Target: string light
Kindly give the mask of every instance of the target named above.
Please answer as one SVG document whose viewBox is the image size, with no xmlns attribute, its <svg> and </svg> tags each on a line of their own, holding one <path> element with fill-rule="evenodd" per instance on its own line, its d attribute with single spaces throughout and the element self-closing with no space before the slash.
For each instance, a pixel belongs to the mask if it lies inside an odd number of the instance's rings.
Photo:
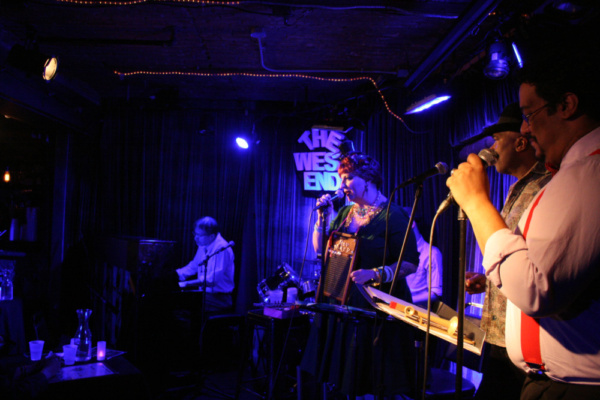
<svg viewBox="0 0 600 400">
<path fill-rule="evenodd" d="M 117 1 L 93 0 L 56 0 L 60 2 L 80 5 L 99 6 L 116 6 L 133 5 L 151 2 L 154 3 L 160 2 L 179 3 L 189 3 L 205 5 L 227 6 L 240 5 L 242 1 L 222 1 L 200 0 L 139 0 Z"/>
<path fill-rule="evenodd" d="M 114 73 L 122 78 L 134 76 L 146 76 L 150 75 L 155 76 L 186 76 L 209 77 L 226 77 L 239 76 L 255 78 L 287 78 L 306 79 L 329 82 L 339 83 L 343 83 L 368 80 L 373 85 L 381 99 L 388 113 L 401 122 L 410 130 L 406 125 L 404 120 L 398 115 L 392 111 L 386 99 L 373 78 L 367 76 L 363 76 L 350 78 L 328 78 L 302 74 L 292 73 L 271 73 L 273 74 L 259 73 L 229 72 L 218 73 L 196 72 L 172 71 L 139 71 L 123 72 L 115 70 Z"/>
</svg>

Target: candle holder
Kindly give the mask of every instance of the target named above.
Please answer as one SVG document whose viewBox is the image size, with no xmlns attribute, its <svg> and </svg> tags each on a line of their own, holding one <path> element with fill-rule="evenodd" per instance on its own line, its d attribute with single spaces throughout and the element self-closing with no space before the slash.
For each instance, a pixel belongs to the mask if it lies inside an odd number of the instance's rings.
<svg viewBox="0 0 600 400">
<path fill-rule="evenodd" d="M 98 361 L 102 361 L 105 360 L 106 356 L 106 341 L 98 341 L 97 344 L 97 359 Z"/>
</svg>

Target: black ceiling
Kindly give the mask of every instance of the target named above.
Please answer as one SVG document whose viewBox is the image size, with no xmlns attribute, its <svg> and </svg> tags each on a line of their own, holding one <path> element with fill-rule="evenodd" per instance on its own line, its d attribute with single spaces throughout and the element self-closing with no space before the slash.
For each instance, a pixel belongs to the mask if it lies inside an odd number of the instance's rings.
<svg viewBox="0 0 600 400">
<path fill-rule="evenodd" d="M 480 68 L 488 44 L 497 37 L 518 35 L 535 14 L 555 18 L 549 11 L 570 22 L 590 14 L 590 7 L 597 8 L 594 1 L 571 1 L 567 7 L 564 1 L 538 0 L 370 0 L 204 1 L 147 1 L 51 0 L 23 1 L 14 0 L 0 2 L 0 44 L 4 56 L 15 43 L 36 48 L 45 53 L 60 57 L 59 73 L 55 81 L 42 87 L 48 95 L 75 96 L 72 102 L 99 104 L 103 99 L 146 99 L 170 102 L 195 100 L 210 101 L 283 101 L 295 103 L 331 103 L 381 89 L 388 93 L 407 93 L 416 88 L 442 80 L 446 82 L 468 71 Z M 16 74 L 1 60 L 4 74 Z M 14 94 L 5 95 L 6 100 L 19 96 Z"/>
</svg>

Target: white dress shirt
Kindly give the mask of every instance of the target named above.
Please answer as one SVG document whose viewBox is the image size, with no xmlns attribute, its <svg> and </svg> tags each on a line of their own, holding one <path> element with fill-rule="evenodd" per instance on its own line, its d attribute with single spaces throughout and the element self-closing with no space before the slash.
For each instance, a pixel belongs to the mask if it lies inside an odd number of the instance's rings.
<svg viewBox="0 0 600 400">
<path fill-rule="evenodd" d="M 406 280 L 411 292 L 412 298 L 412 303 L 426 306 L 428 299 L 429 248 L 429 244 L 421 237 L 417 241 L 417 249 L 419 252 L 419 264 L 415 273 L 406 276 Z M 442 295 L 442 254 L 438 248 L 434 246 L 432 248 L 432 296 L 436 295 L 439 299 Z"/>
<path fill-rule="evenodd" d="M 196 277 L 193 283 L 199 285 L 198 289 L 203 290 L 204 274 L 205 274 L 203 261 L 207 255 L 216 254 L 209 258 L 206 273 L 207 289 L 207 293 L 231 293 L 234 288 L 234 275 L 235 271 L 234 260 L 234 253 L 230 247 L 222 251 L 219 251 L 229 245 L 227 241 L 218 233 L 214 241 L 207 246 L 199 246 L 194 259 L 187 265 L 177 270 L 180 281 L 184 281 L 192 277 Z"/>
<path fill-rule="evenodd" d="M 600 148 L 600 128 L 597 128 L 576 142 L 564 156 L 558 172 L 533 201 L 522 217 L 514 234 L 506 228 L 495 232 L 487 241 L 483 263 L 488 279 L 499 287 L 508 300 L 506 327 L 506 342 L 509 355 L 514 363 L 526 371 L 531 370 L 523 361 L 520 338 L 521 309 L 527 315 L 538 318 L 540 326 L 540 348 L 546 374 L 552 379 L 572 383 L 600 385 L 600 155 L 589 155 Z M 525 241 L 522 234 L 532 208 L 540 194 L 541 199 L 533 211 Z"/>
</svg>

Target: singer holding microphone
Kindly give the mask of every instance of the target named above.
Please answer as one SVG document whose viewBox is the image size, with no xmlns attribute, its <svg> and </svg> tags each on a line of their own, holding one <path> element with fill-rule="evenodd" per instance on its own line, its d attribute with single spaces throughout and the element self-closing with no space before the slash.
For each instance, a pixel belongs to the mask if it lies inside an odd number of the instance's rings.
<svg viewBox="0 0 600 400">
<path fill-rule="evenodd" d="M 206 286 L 205 302 L 206 300 L 205 311 L 210 312 L 222 312 L 229 311 L 233 308 L 232 295 L 234 287 L 234 275 L 235 271 L 234 260 L 234 254 L 231 248 L 233 242 L 228 242 L 221 236 L 217 222 L 214 218 L 206 216 L 197 220 L 194 225 L 194 239 L 198 248 L 192 261 L 185 266 L 176 270 L 179 280 L 179 286 L 183 288 L 192 288 L 202 291 Z M 204 280 L 206 275 L 206 284 Z"/>
<path fill-rule="evenodd" d="M 373 343 L 380 329 L 374 329 L 374 319 L 344 317 L 333 314 L 318 313 L 312 326 L 301 367 L 315 376 L 318 381 L 334 384 L 341 393 L 350 396 L 361 396 L 367 394 L 379 394 L 390 395 L 411 393 L 413 387 L 414 359 L 414 341 L 412 328 L 405 324 L 384 321 L 377 343 Z M 356 284 L 367 284 L 378 286 L 382 291 L 389 292 L 390 284 L 395 270 L 409 218 L 402 208 L 393 203 L 390 208 L 388 242 L 388 253 L 382 266 L 386 229 L 386 210 L 388 200 L 380 189 L 382 180 L 380 164 L 369 155 L 352 151 L 342 156 L 338 170 L 341 181 L 341 190 L 353 204 L 341 208 L 334 220 L 322 227 L 317 221 L 313 234 L 313 244 L 316 251 L 321 252 L 322 235 L 329 235 L 334 231 L 356 235 L 359 240 L 355 269 L 351 274 L 352 282 L 347 305 L 368 310 L 372 308 L 357 289 Z M 395 287 L 394 296 L 411 302 L 410 291 L 403 277 L 416 271 L 419 260 L 415 237 L 411 230 L 399 272 L 400 278 Z M 319 222 L 324 211 L 327 217 L 332 215 L 333 207 L 330 194 L 326 194 L 317 200 Z M 325 298 L 323 302 L 336 303 L 335 299 Z"/>
<path fill-rule="evenodd" d="M 495 285 L 508 300 L 506 314 L 505 335 L 507 352 L 513 363 L 527 373 L 520 395 L 521 400 L 579 399 L 600 399 L 600 297 L 597 292 L 600 282 L 600 89 L 600 79 L 596 69 L 600 64 L 598 44 L 590 48 L 589 36 L 572 36 L 562 31 L 552 36 L 545 47 L 534 49 L 520 74 L 519 103 L 522 114 L 521 133 L 531 139 L 537 158 L 544 161 L 553 174 L 552 179 L 532 200 L 513 233 L 489 200 L 487 176 L 479 158 L 472 154 L 446 182 L 454 198 L 467 215 L 484 256 L 483 263 L 488 283 Z"/>
</svg>

